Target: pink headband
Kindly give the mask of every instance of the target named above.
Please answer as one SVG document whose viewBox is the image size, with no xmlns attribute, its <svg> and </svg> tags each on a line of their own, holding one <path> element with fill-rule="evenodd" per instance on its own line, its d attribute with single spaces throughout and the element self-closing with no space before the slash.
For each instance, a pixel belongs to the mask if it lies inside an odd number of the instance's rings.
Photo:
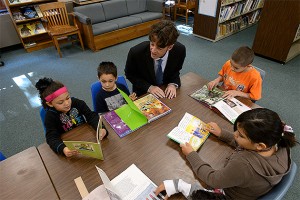
<svg viewBox="0 0 300 200">
<path fill-rule="evenodd" d="M 51 102 L 52 101 L 59 96 L 64 93 L 68 92 L 67 88 L 65 86 L 57 90 L 51 94 L 45 97 L 45 99 L 47 102 Z"/>
</svg>

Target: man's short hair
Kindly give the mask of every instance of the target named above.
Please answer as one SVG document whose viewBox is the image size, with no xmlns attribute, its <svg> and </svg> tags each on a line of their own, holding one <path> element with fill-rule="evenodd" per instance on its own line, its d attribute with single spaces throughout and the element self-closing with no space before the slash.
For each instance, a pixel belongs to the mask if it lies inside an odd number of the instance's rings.
<svg viewBox="0 0 300 200">
<path fill-rule="evenodd" d="M 99 79 L 101 75 L 106 74 L 112 74 L 116 79 L 117 77 L 117 68 L 113 62 L 102 62 L 98 65 L 100 66 L 97 69 L 97 74 Z"/>
<path fill-rule="evenodd" d="M 245 67 L 252 63 L 254 59 L 254 53 L 252 49 L 247 46 L 242 46 L 234 51 L 231 57 L 232 60 L 236 63 L 244 67 Z"/>
<path fill-rule="evenodd" d="M 156 42 L 158 47 L 163 48 L 168 47 L 166 46 L 172 45 L 176 42 L 179 35 L 179 33 L 175 26 L 173 22 L 169 20 L 163 20 L 151 26 L 151 29 L 149 35 L 149 40 L 152 42 Z"/>
</svg>

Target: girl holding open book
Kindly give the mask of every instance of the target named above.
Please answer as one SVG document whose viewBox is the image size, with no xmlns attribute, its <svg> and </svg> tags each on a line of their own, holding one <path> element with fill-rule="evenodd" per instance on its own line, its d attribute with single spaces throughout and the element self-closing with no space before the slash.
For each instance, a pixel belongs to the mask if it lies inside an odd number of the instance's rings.
<svg viewBox="0 0 300 200">
<path fill-rule="evenodd" d="M 189 184 L 180 179 L 166 181 L 157 188 L 156 194 L 166 189 L 167 195 L 166 199 L 174 193 L 181 192 L 190 199 L 205 199 L 203 195 L 209 195 L 208 199 L 256 199 L 271 190 L 273 186 L 279 183 L 283 176 L 289 173 L 291 167 L 290 148 L 294 146 L 298 143 L 291 127 L 282 122 L 277 113 L 264 108 L 257 108 L 243 113 L 237 118 L 234 124 L 234 134 L 221 129 L 215 122 L 207 123 L 210 125 L 207 129 L 217 137 L 235 148 L 235 150 L 227 159 L 223 167 L 217 170 L 211 167 L 208 163 L 204 162 L 194 150 L 189 143 L 181 144 L 182 152 L 186 157 L 196 175 L 206 184 L 212 188 L 222 188 L 220 189 L 206 190 L 199 184 Z"/>
<path fill-rule="evenodd" d="M 37 82 L 35 86 L 39 92 L 42 105 L 47 112 L 46 113 L 44 124 L 46 129 L 46 141 L 53 151 L 59 154 L 63 154 L 68 157 L 73 156 L 78 154 L 78 150 L 71 150 L 67 147 L 66 147 L 61 138 L 62 134 L 78 126 L 87 122 L 96 130 L 98 125 L 99 117 L 95 112 L 91 111 L 84 101 L 78 99 L 73 97 L 71 98 L 66 86 L 59 82 L 55 81 L 50 78 L 42 78 Z M 103 128 L 100 133 L 101 133 L 100 139 L 102 139 L 108 135 L 107 129 Z"/>
</svg>

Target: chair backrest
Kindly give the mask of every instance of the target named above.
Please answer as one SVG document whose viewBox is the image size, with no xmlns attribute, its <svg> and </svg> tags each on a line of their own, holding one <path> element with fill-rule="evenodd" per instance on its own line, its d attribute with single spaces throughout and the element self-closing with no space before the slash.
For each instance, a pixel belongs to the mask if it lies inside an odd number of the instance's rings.
<svg viewBox="0 0 300 200">
<path fill-rule="evenodd" d="M 70 25 L 66 7 L 64 2 L 51 2 L 53 3 L 40 4 L 39 6 L 41 11 L 43 15 L 43 18 L 47 20 L 47 26 L 49 27 L 65 25 Z"/>
<path fill-rule="evenodd" d="M 276 200 L 281 200 L 284 196 L 288 190 L 290 186 L 291 186 L 296 174 L 297 170 L 297 166 L 295 162 L 292 162 L 290 172 L 284 176 L 280 182 L 271 189 L 268 193 L 258 199 L 261 200 L 271 200 L 269 199 Z"/>
<path fill-rule="evenodd" d="M 260 76 L 261 74 L 262 82 L 264 80 L 266 73 L 265 71 L 255 66 L 253 66 L 258 72 L 259 70 Z"/>
<path fill-rule="evenodd" d="M 0 153 L 0 161 L 7 159 L 6 158 L 2 153 L 1 151 Z"/>
<path fill-rule="evenodd" d="M 96 109 L 96 98 L 97 94 L 100 90 L 102 86 L 101 85 L 100 81 L 97 81 L 91 84 L 91 88 L 92 100 L 94 112 Z M 117 81 L 117 83 L 122 84 L 129 90 L 128 86 L 126 82 L 126 80 L 124 76 L 118 76 Z"/>
<path fill-rule="evenodd" d="M 40 116 L 44 130 L 45 135 L 46 133 L 45 120 L 46 112 L 47 112 L 42 106 L 40 109 Z"/>
</svg>

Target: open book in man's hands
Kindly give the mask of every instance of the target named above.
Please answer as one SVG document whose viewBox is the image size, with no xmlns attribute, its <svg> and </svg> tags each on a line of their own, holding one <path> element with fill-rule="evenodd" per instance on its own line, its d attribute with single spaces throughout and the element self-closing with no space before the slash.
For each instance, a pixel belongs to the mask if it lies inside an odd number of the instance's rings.
<svg viewBox="0 0 300 200">
<path fill-rule="evenodd" d="M 173 129 L 167 136 L 171 139 L 181 144 L 182 143 L 186 143 L 186 142 L 190 143 L 195 151 L 199 149 L 200 147 L 206 140 L 209 135 L 209 132 L 204 128 L 208 125 L 202 121 L 198 118 L 188 113 L 185 113 L 185 114 L 179 123 L 178 126 Z"/>
<path fill-rule="evenodd" d="M 157 186 L 134 164 L 133 164 L 124 171 L 112 180 L 109 179 L 106 174 L 103 170 L 96 166 L 99 174 L 105 187 L 108 195 L 111 200 L 142 200 L 140 199 L 159 200 L 164 198 L 160 194 L 158 198 L 154 193 Z"/>
<path fill-rule="evenodd" d="M 222 98 L 224 91 L 221 90 L 215 87 L 210 91 L 208 89 L 206 85 L 205 84 L 202 88 L 192 93 L 190 96 L 200 102 L 207 106 L 211 109 L 214 107 L 215 108 L 222 114 L 232 123 L 234 123 L 237 117 L 242 113 L 248 110 L 252 110 L 250 108 L 235 98 L 227 99 Z"/>
<path fill-rule="evenodd" d="M 76 150 L 82 155 L 99 159 L 104 160 L 100 142 L 100 137 L 102 126 L 102 116 L 100 116 L 99 119 L 96 135 L 97 143 L 93 142 L 79 141 L 63 141 L 66 146 L 71 150 Z"/>
</svg>

